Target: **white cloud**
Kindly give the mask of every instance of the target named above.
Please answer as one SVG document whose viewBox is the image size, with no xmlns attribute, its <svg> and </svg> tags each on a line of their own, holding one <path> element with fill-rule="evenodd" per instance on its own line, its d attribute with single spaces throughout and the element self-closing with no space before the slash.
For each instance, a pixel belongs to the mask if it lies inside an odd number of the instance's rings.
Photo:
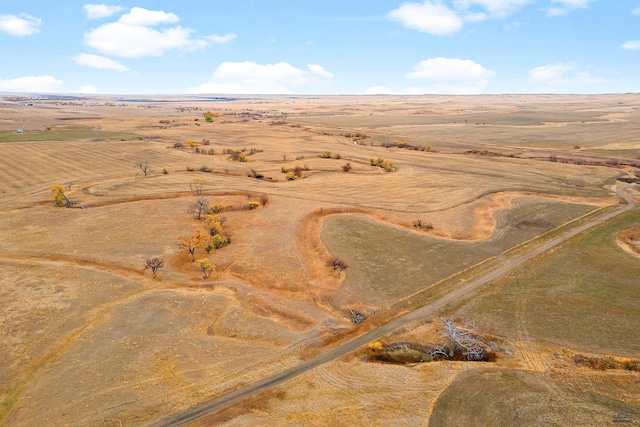
<svg viewBox="0 0 640 427">
<path fill-rule="evenodd" d="M 488 84 L 488 80 L 477 80 L 479 81 L 461 82 L 444 82 L 435 84 L 427 88 L 418 90 L 418 88 L 414 88 L 414 94 L 423 94 L 427 93 L 436 94 L 459 95 L 475 95 L 484 93 Z"/>
<path fill-rule="evenodd" d="M 322 77 L 330 79 L 334 77 L 334 74 L 325 70 L 321 65 L 315 64 L 308 64 L 307 66 L 311 73 L 319 76 Z"/>
<path fill-rule="evenodd" d="M 551 64 L 547 65 L 541 66 L 531 69 L 529 72 L 529 75 L 532 80 L 537 81 L 545 81 L 547 82 L 556 81 L 562 78 L 569 72 L 575 69 L 575 67 L 570 65 L 562 64 Z"/>
<path fill-rule="evenodd" d="M 42 76 L 28 76 L 10 79 L 4 79 L 0 80 L 0 91 L 13 92 L 56 92 L 64 82 L 49 75 L 44 75 Z"/>
<path fill-rule="evenodd" d="M 129 71 L 129 67 L 124 65 L 119 62 L 106 57 L 101 56 L 92 54 L 84 54 L 84 53 L 72 58 L 77 64 L 94 68 L 99 69 L 103 69 L 121 71 Z"/>
<path fill-rule="evenodd" d="M 425 79 L 437 81 L 457 81 L 485 79 L 494 76 L 495 72 L 487 69 L 481 65 L 469 60 L 465 60 L 454 58 L 447 58 L 440 57 L 436 58 L 432 58 L 422 61 L 415 66 L 412 72 L 408 73 L 406 77 L 412 79 Z"/>
<path fill-rule="evenodd" d="M 546 9 L 547 11 L 547 15 L 552 17 L 565 15 L 569 13 L 575 9 L 588 7 L 588 4 L 596 0 L 551 0 L 552 3 L 559 4 L 560 7 L 554 7 Z"/>
<path fill-rule="evenodd" d="M 162 11 L 155 11 L 133 6 L 129 13 L 122 15 L 118 21 L 119 22 L 126 25 L 139 26 L 153 26 L 164 23 L 175 23 L 179 21 L 179 17 L 175 14 Z"/>
<path fill-rule="evenodd" d="M 441 0 L 426 0 L 422 3 L 405 3 L 397 9 L 393 10 L 387 14 L 390 18 L 400 22 L 404 27 L 435 35 L 451 35 L 461 30 L 465 22 L 480 22 L 492 18 L 504 18 L 516 12 L 527 4 L 534 2 L 536 0 L 452 0 L 453 9 Z M 484 11 L 477 11 L 478 7 Z"/>
<path fill-rule="evenodd" d="M 213 74 L 212 80 L 195 87 L 188 88 L 188 93 L 210 93 L 257 94 L 281 94 L 292 93 L 296 89 L 307 90 L 325 81 L 334 75 L 326 71 L 322 66 L 315 64 L 308 65 L 308 70 L 299 69 L 285 62 L 281 62 L 274 64 L 258 64 L 254 62 L 247 61 L 245 62 L 225 62 L 219 65 Z"/>
<path fill-rule="evenodd" d="M 547 16 L 552 17 L 562 16 L 567 14 L 570 12 L 566 9 L 560 8 L 548 8 L 547 10 L 546 8 L 547 14 Z"/>
<path fill-rule="evenodd" d="M 39 28 L 43 20 L 23 13 L 18 16 L 14 15 L 0 15 L 0 30 L 14 36 L 28 36 L 40 32 Z"/>
<path fill-rule="evenodd" d="M 590 86 L 605 82 L 605 79 L 593 76 L 587 72 L 578 70 L 576 66 L 569 64 L 558 63 L 556 64 L 549 64 L 531 69 L 529 72 L 529 77 L 532 84 L 541 91 L 550 92 L 554 92 L 563 88 L 576 88 L 576 91 L 583 91 L 585 86 Z"/>
<path fill-rule="evenodd" d="M 554 3 L 559 3 L 563 5 L 564 7 L 575 8 L 583 8 L 587 7 L 589 3 L 590 3 L 596 0 L 551 0 L 553 4 Z"/>
<path fill-rule="evenodd" d="M 480 22 L 488 19 L 488 18 L 487 14 L 483 13 L 472 13 L 468 12 L 463 15 L 464 22 Z"/>
<path fill-rule="evenodd" d="M 500 18 L 504 18 L 513 14 L 529 3 L 531 3 L 535 0 L 454 0 L 454 5 L 460 10 L 467 10 L 475 5 L 483 8 L 488 12 L 491 17 Z"/>
<path fill-rule="evenodd" d="M 218 44 L 227 43 L 237 38 L 237 35 L 233 33 L 228 33 L 223 36 L 213 35 L 206 37 L 209 40 L 215 43 L 220 43 Z"/>
<path fill-rule="evenodd" d="M 130 58 L 160 56 L 171 50 L 194 50 L 206 47 L 209 43 L 205 38 L 196 39 L 191 36 L 194 30 L 179 26 L 159 29 L 151 28 L 156 25 L 175 23 L 180 19 L 176 14 L 161 11 L 155 11 L 134 7 L 129 13 L 122 15 L 118 21 L 102 25 L 84 34 L 84 43 L 105 55 Z"/>
<path fill-rule="evenodd" d="M 387 87 L 381 86 L 374 86 L 376 87 L 371 87 L 366 90 L 363 94 L 366 95 L 387 95 L 394 94 L 393 90 Z"/>
<path fill-rule="evenodd" d="M 632 14 L 635 15 L 640 15 L 640 6 L 632 10 Z"/>
<path fill-rule="evenodd" d="M 634 41 L 629 41 L 625 42 L 622 46 L 623 49 L 632 50 L 640 50 L 640 40 L 632 40 Z"/>
<path fill-rule="evenodd" d="M 87 4 L 83 6 L 84 10 L 88 19 L 99 19 L 108 17 L 125 9 L 121 6 L 117 6 L 102 4 Z"/>
<path fill-rule="evenodd" d="M 427 88 L 421 88 L 415 87 L 407 89 L 407 93 L 469 94 L 478 94 L 482 93 L 488 84 L 489 78 L 493 77 L 496 73 L 473 61 L 454 58 L 448 58 L 439 57 L 428 59 L 420 62 L 414 67 L 412 72 L 405 74 L 408 79 L 421 79 L 433 81 L 432 85 Z"/>
<path fill-rule="evenodd" d="M 78 93 L 85 94 L 94 94 L 98 93 L 98 92 L 96 87 L 92 85 L 84 85 L 80 87 Z"/>
<path fill-rule="evenodd" d="M 391 11 L 388 15 L 391 18 L 400 22 L 404 27 L 435 35 L 449 35 L 458 32 L 463 26 L 463 20 L 457 13 L 440 3 L 433 3 L 428 0 L 423 3 L 405 3 L 397 9 Z"/>
</svg>

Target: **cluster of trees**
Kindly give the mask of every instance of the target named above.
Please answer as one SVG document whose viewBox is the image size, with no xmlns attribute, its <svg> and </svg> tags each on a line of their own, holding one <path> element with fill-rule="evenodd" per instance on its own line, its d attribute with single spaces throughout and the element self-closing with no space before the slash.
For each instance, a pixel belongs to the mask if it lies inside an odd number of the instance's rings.
<svg viewBox="0 0 640 427">
<path fill-rule="evenodd" d="M 354 140 L 360 140 L 368 138 L 369 136 L 363 133 L 359 132 L 348 132 L 350 133 L 345 133 L 341 135 L 345 137 Z"/>
<path fill-rule="evenodd" d="M 385 172 L 392 172 L 396 170 L 396 168 L 394 164 L 382 158 L 378 158 L 378 159 L 371 158 L 370 161 L 371 166 L 376 166 L 381 168 L 385 170 Z"/>
<path fill-rule="evenodd" d="M 309 169 L 305 164 L 304 168 L 300 166 L 296 166 L 292 169 L 288 169 L 288 168 L 284 166 L 281 168 L 281 172 L 286 174 L 286 179 L 289 180 L 294 180 L 302 177 L 303 173 L 301 173 L 305 170 L 309 170 Z"/>
<path fill-rule="evenodd" d="M 425 145 L 427 146 L 421 145 L 415 145 L 411 144 L 404 140 L 400 140 L 398 141 L 388 142 L 384 142 L 380 145 L 385 148 L 393 148 L 391 147 L 401 148 L 418 151 L 428 151 L 428 152 L 432 151 L 432 144 Z"/>
<path fill-rule="evenodd" d="M 439 345 L 422 345 L 410 342 L 403 342 L 384 344 L 378 341 L 370 343 L 368 347 L 374 359 L 394 363 L 413 363 L 426 362 L 434 360 L 453 360 L 486 361 L 492 360 L 487 348 L 493 350 L 494 343 L 487 343 L 479 329 L 473 325 L 467 323 L 463 325 L 457 323 L 452 319 L 444 319 L 441 324 L 443 328 L 438 332 L 445 342 Z"/>
<path fill-rule="evenodd" d="M 342 157 L 339 153 L 335 153 L 335 154 L 329 151 L 326 151 L 318 155 L 320 158 L 331 159 L 341 159 Z"/>
</svg>

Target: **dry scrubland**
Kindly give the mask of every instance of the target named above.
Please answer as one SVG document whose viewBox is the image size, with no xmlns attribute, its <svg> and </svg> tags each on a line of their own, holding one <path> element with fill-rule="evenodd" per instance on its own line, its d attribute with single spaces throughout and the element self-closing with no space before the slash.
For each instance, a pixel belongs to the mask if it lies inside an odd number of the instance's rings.
<svg viewBox="0 0 640 427">
<path fill-rule="evenodd" d="M 37 100 L 32 107 L 6 97 L 0 104 L 0 354 L 0 422 L 10 426 L 148 424 L 288 368 L 410 309 L 439 280 L 452 288 L 509 256 L 514 245 L 525 251 L 559 227 L 605 211 L 619 202 L 614 190 L 618 177 L 633 177 L 640 163 L 640 98 L 636 95 L 586 96 L 539 96 L 463 97 L 258 97 L 209 101 L 198 99 L 89 99 Z M 193 425 L 462 425 L 606 425 L 621 416 L 640 422 L 640 374 L 632 369 L 640 352 L 638 271 L 639 211 L 635 209 L 566 243 L 483 288 L 476 296 L 448 307 L 437 319 L 424 319 L 346 357 L 331 362 L 198 421 Z M 473 322 L 495 341 L 494 362 L 439 361 L 401 365 L 375 362 L 380 347 L 404 341 L 418 345 L 438 343 L 439 319 L 447 316 Z M 210 259 L 216 270 L 205 280 L 197 262 L 178 247 L 178 239 L 204 227 L 186 209 L 201 197 L 228 208 L 218 214 L 230 243 L 207 254 L 200 245 L 194 257 Z M 54 208 L 51 187 L 61 183 L 74 208 Z M 166 264 L 155 279 L 143 266 L 146 258 L 161 256 Z M 358 326 L 349 320 L 350 309 L 372 316 Z M 348 267 L 343 273 L 330 267 L 331 257 L 339 257 Z M 195 180 L 204 180 L 202 194 L 194 194 Z M 146 174 L 136 164 L 141 162 L 150 166 Z"/>
</svg>

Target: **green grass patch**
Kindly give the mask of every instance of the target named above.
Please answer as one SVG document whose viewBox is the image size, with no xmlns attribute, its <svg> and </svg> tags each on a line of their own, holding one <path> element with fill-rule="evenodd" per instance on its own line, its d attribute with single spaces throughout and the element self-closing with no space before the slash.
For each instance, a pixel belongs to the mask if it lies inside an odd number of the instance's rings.
<svg viewBox="0 0 640 427">
<path fill-rule="evenodd" d="M 577 236 L 545 255 L 487 286 L 483 293 L 460 309 L 456 314 L 517 339 L 522 330 L 526 330 L 530 339 L 560 346 L 567 346 L 589 353 L 604 353 L 632 357 L 640 353 L 640 286 L 638 279 L 640 260 L 628 254 L 616 245 L 615 238 L 616 233 L 640 222 L 640 209 L 636 209 L 602 226 Z"/>
<path fill-rule="evenodd" d="M 347 285 L 352 293 L 365 303 L 386 306 L 413 295 L 434 283 L 467 269 L 517 244 L 566 222 L 592 209 L 591 206 L 570 204 L 554 201 L 540 203 L 524 203 L 498 215 L 498 228 L 491 238 L 481 241 L 469 242 L 440 239 L 394 227 L 390 227 L 357 215 L 337 215 L 326 218 L 321 236 L 329 251 L 349 264 Z M 429 298 L 444 291 L 442 286 L 437 290 L 431 290 L 419 297 L 419 301 Z M 459 283 L 465 278 L 454 278 L 446 287 Z"/>
<path fill-rule="evenodd" d="M 543 374 L 523 371 L 503 370 L 480 370 L 460 375 L 438 398 L 429 422 L 430 427 L 447 426 L 562 426 L 613 425 L 617 415 L 623 413 L 636 420 L 640 419 L 640 411 L 633 405 L 608 396 L 614 396 L 606 386 L 588 384 L 589 393 L 582 392 L 587 384 L 584 380 L 577 380 L 582 387 L 569 387 L 569 384 L 563 384 L 559 387 L 553 387 L 554 380 Z"/>
</svg>

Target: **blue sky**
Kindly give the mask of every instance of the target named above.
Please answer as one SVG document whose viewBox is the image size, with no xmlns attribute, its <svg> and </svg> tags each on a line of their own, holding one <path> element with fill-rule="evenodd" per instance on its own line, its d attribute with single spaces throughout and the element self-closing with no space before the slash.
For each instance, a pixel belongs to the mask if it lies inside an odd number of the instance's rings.
<svg viewBox="0 0 640 427">
<path fill-rule="evenodd" d="M 487 93 L 591 93 L 640 92 L 640 0 L 430 0 L 426 1 L 358 0 L 225 0 L 147 1 L 96 3 L 73 1 L 25 0 L 0 4 L 0 91 L 125 94 L 270 93 L 314 94 L 353 94 L 376 93 L 412 94 L 433 93 L 468 94 Z"/>
</svg>

